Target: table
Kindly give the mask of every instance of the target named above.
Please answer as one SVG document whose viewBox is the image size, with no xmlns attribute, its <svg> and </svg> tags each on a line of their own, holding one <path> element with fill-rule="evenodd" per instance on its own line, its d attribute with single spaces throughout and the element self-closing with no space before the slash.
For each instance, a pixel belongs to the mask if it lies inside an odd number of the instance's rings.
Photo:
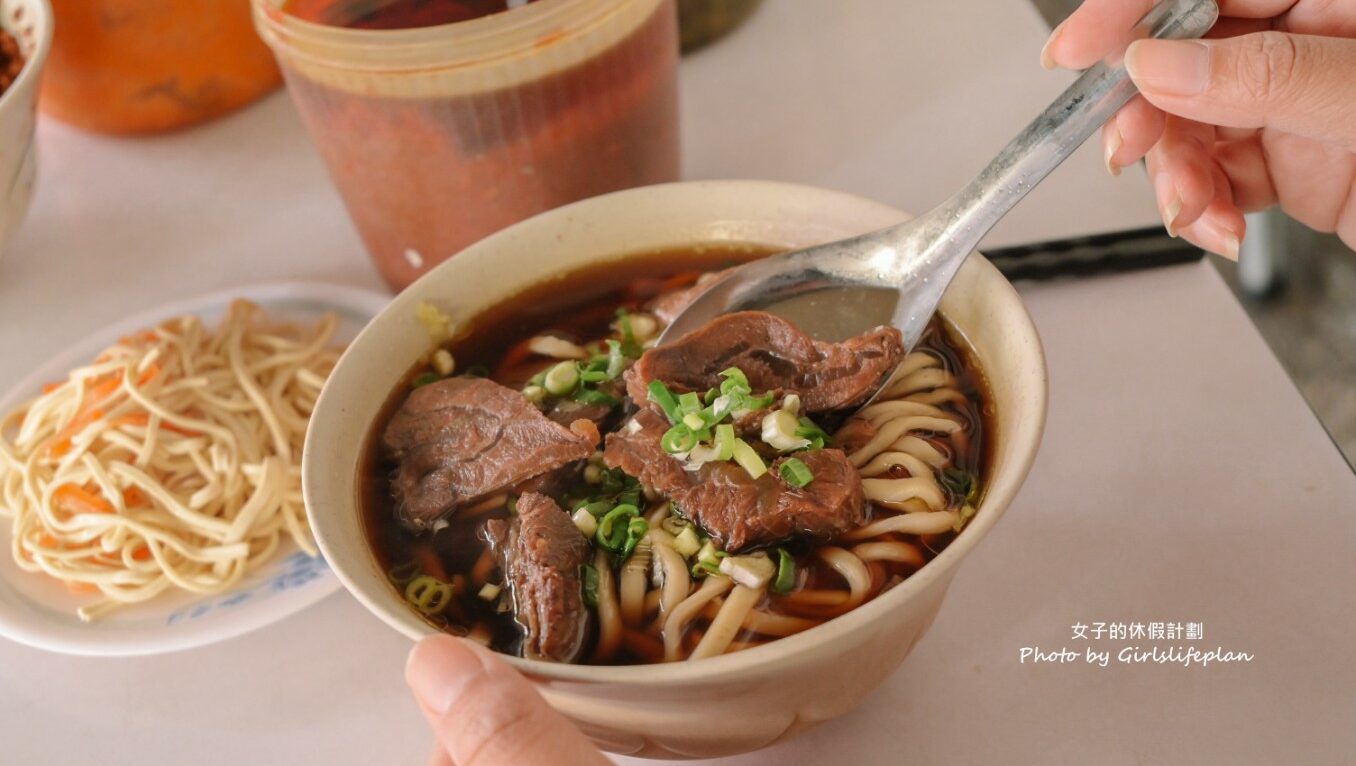
<svg viewBox="0 0 1356 766">
<path fill-rule="evenodd" d="M 719 764 L 1064 763 L 1340 763 L 1356 748 L 1356 667 L 1346 649 L 1356 626 L 1356 595 L 1347 587 L 1356 559 L 1356 480 L 1213 269 L 1202 263 L 1126 275 L 1021 285 L 1047 347 L 1053 384 L 1046 443 L 1022 495 L 961 571 L 933 630 L 860 711 L 771 749 Z M 1021 3 L 908 3 L 856 0 L 850 4 L 770 2 L 734 37 L 683 62 L 686 176 L 777 178 L 846 189 L 918 211 L 958 186 L 1070 78 L 1042 72 L 1034 63 L 1045 32 L 1033 10 Z M 14 382 L 27 366 L 100 324 L 177 296 L 265 280 L 310 279 L 373 287 L 380 284 L 287 98 L 280 94 L 220 123 L 154 140 L 95 139 L 44 120 L 39 195 L 26 227 L 0 262 L 0 387 Z M 153 658 L 107 660 L 58 656 L 0 641 L 0 729 L 6 763 L 60 764 L 423 763 L 430 737 L 400 678 L 408 643 L 342 593 L 269 628 L 214 646 Z M 1158 219 L 1141 178 L 1108 179 L 1095 148 L 1080 152 L 1001 225 L 989 242 L 1003 244 L 1151 224 Z M 1200 667 L 1018 663 L 1022 647 L 1100 649 L 1177 644 L 1251 652 L 1252 662 Z M 1074 623 L 1200 622 L 1203 641 L 1162 642 L 1072 638 Z"/>
</svg>

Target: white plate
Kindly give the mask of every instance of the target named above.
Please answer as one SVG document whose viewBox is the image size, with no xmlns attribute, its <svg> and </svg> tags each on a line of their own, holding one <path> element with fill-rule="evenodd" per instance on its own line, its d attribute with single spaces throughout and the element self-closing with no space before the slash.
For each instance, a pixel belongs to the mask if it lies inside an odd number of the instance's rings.
<svg viewBox="0 0 1356 766">
<path fill-rule="evenodd" d="M 7 518 L 0 517 L 0 635 L 31 646 L 69 654 L 110 656 L 154 654 L 196 647 L 246 633 L 295 613 L 339 589 L 340 583 L 322 558 L 311 558 L 288 540 L 270 562 L 229 592 L 208 597 L 181 592 L 165 593 L 145 603 L 127 607 L 91 624 L 80 621 L 75 610 L 92 597 L 72 594 L 57 580 L 18 569 L 10 553 L 11 536 Z M 227 290 L 171 304 L 101 329 L 42 364 L 0 400 L 0 412 L 6 412 L 35 395 L 45 382 L 64 379 L 71 368 L 87 363 L 120 337 L 177 315 L 196 314 L 210 325 L 220 321 L 233 298 L 252 299 L 274 316 L 303 322 L 314 321 L 326 311 L 336 311 L 340 320 L 335 338 L 348 342 L 391 298 L 384 294 L 350 287 L 310 283 L 277 283 Z"/>
</svg>

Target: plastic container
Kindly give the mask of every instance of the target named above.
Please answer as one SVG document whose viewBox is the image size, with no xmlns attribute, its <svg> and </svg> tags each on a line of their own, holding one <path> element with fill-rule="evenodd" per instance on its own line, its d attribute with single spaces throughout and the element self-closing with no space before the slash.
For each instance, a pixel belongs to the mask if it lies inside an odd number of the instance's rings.
<svg viewBox="0 0 1356 766">
<path fill-rule="evenodd" d="M 300 20 L 282 11 L 285 0 L 253 0 L 261 36 L 274 48 L 292 94 L 367 247 L 385 279 L 398 290 L 474 241 L 533 214 L 579 199 L 624 188 L 672 180 L 678 176 L 677 83 L 678 34 L 673 0 L 540 0 L 520 8 L 459 23 L 402 30 L 367 30 L 325 26 Z"/>
<path fill-rule="evenodd" d="M 215 118 L 249 103 L 279 86 L 282 80 L 269 50 L 259 39 L 251 22 L 249 0 L 50 0 L 58 23 L 39 105 L 43 112 L 83 129 L 114 134 L 142 134 L 176 129 Z"/>
</svg>

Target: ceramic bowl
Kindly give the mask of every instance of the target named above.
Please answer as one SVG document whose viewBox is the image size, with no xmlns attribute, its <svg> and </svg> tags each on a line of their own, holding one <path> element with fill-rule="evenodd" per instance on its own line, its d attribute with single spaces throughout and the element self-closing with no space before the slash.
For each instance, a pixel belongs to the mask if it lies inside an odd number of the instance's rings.
<svg viewBox="0 0 1356 766">
<path fill-rule="evenodd" d="M 961 561 L 992 528 L 1018 491 L 1035 456 L 1045 421 L 1047 380 L 1042 348 L 1031 320 L 1014 289 L 988 261 L 975 254 L 964 265 L 942 304 L 943 314 L 968 338 L 990 383 L 995 411 L 993 460 L 983 503 L 973 521 L 943 552 L 905 582 L 847 614 L 808 631 L 749 650 L 694 662 L 639 666 L 562 665 L 508 657 L 508 661 L 534 681 L 543 695 L 601 746 L 616 753 L 668 758 L 713 757 L 758 749 L 852 709 L 900 663 L 932 623 Z M 305 444 L 303 478 L 307 509 L 321 548 L 346 587 L 377 616 L 415 640 L 433 631 L 393 590 L 367 543 L 357 501 L 361 454 L 379 411 L 403 374 L 429 349 L 429 338 L 414 314 L 419 301 L 431 300 L 462 322 L 534 285 L 579 268 L 637 254 L 710 243 L 750 243 L 791 249 L 849 236 L 898 222 L 906 215 L 887 206 L 838 192 L 770 182 L 692 182 L 640 188 L 590 199 L 539 215 L 484 240 L 437 267 L 403 292 L 361 333 L 342 358 L 320 397 Z"/>
<path fill-rule="evenodd" d="M 34 141 L 36 121 L 36 103 L 41 75 L 51 44 L 53 32 L 53 15 L 48 0 L 0 0 L 0 25 L 15 38 L 26 61 L 18 77 L 0 97 L 0 254 L 25 217 L 32 196 L 36 167 Z"/>
</svg>

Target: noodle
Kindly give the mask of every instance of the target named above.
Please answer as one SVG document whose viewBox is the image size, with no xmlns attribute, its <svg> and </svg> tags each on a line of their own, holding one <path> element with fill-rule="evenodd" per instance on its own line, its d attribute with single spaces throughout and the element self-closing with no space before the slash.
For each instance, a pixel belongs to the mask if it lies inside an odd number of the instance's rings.
<svg viewBox="0 0 1356 766">
<path fill-rule="evenodd" d="M 271 322 L 254 303 L 235 301 L 218 329 L 209 332 L 195 316 L 182 316 L 121 341 L 0 421 L 0 515 L 11 518 L 11 555 L 21 568 L 63 580 L 74 590 L 101 594 L 102 599 L 79 610 L 81 618 L 90 621 L 173 588 L 204 595 L 227 591 L 274 553 L 285 534 L 306 552 L 316 556 L 300 495 L 300 455 L 311 408 L 339 353 L 331 345 L 337 319 L 329 314 L 312 330 Z"/>
</svg>

